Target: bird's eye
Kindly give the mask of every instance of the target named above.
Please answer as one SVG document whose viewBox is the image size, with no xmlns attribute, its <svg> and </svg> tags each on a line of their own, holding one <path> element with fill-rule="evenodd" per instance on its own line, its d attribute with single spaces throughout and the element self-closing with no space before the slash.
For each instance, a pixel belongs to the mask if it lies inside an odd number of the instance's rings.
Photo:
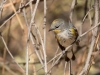
<svg viewBox="0 0 100 75">
<path fill-rule="evenodd" d="M 58 28 L 60 26 L 55 26 L 55 28 Z"/>
</svg>

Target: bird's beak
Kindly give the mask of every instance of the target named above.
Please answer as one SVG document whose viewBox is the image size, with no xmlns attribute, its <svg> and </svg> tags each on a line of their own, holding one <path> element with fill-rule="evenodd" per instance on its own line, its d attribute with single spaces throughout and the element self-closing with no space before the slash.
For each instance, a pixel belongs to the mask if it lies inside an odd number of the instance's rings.
<svg viewBox="0 0 100 75">
<path fill-rule="evenodd" d="M 55 29 L 54 28 L 51 28 L 47 31 L 51 31 Z"/>
<path fill-rule="evenodd" d="M 61 30 L 57 30 L 54 28 L 50 28 L 49 31 L 53 31 L 53 32 L 57 33 L 61 32 Z"/>
</svg>

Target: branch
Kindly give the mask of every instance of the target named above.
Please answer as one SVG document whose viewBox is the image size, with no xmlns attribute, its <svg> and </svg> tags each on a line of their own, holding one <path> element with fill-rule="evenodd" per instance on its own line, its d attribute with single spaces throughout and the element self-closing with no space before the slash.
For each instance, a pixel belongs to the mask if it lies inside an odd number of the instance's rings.
<svg viewBox="0 0 100 75">
<path fill-rule="evenodd" d="M 13 17 L 17 14 L 21 12 L 19 11 L 25 8 L 29 7 L 29 5 L 32 1 L 32 4 L 35 4 L 37 0 L 32 0 L 30 1 L 25 4 L 22 4 L 24 5 L 19 8 L 16 8 L 16 13 L 13 12 L 5 18 L 0 20 L 0 28 L 4 26 L 5 24 L 6 23 Z M 41 3 L 43 0 L 40 0 Z"/>
<path fill-rule="evenodd" d="M 70 15 L 69 18 L 70 16 L 70 20 L 72 23 L 72 18 L 74 9 L 76 4 L 77 4 L 77 0 L 73 0 L 72 3 Z"/>
<path fill-rule="evenodd" d="M 91 59 L 95 56 L 92 56 L 92 54 L 94 47 L 95 42 L 97 34 L 98 27 L 94 29 L 93 28 L 92 34 L 93 32 L 92 40 L 88 54 L 87 59 L 85 65 L 83 69 L 80 73 L 79 75 L 83 75 L 83 74 L 87 75 L 89 71 L 90 67 L 92 63 L 92 60 Z M 98 23 L 99 19 L 99 0 L 94 0 L 95 4 L 94 2 L 95 8 L 95 16 L 94 21 L 95 19 L 94 23 L 95 27 Z"/>
<path fill-rule="evenodd" d="M 6 43 L 4 39 L 0 33 L 0 36 L 4 44 L 7 51 L 11 57 L 20 69 L 24 72 L 26 72 L 24 70 L 16 61 L 8 48 Z"/>
<path fill-rule="evenodd" d="M 29 26 L 28 27 L 28 31 L 27 40 L 26 53 L 26 75 L 28 75 L 28 66 L 29 54 L 29 41 L 31 32 L 31 28 L 34 23 L 34 20 L 37 8 L 40 0 L 37 0 L 36 3 L 36 4 L 33 11 L 31 21 Z"/>
<path fill-rule="evenodd" d="M 14 13 L 15 13 L 20 25 L 23 31 L 24 28 L 22 23 L 20 19 L 18 14 L 17 13 L 12 1 L 13 0 L 9 0 L 14 11 Z"/>
<path fill-rule="evenodd" d="M 46 0 L 44 0 L 44 28 L 43 26 L 44 32 L 44 46 L 43 47 L 44 59 L 45 70 L 45 74 L 47 74 L 47 61 L 46 56 L 47 58 L 46 53 L 46 12 L 47 8 L 46 4 Z"/>
</svg>

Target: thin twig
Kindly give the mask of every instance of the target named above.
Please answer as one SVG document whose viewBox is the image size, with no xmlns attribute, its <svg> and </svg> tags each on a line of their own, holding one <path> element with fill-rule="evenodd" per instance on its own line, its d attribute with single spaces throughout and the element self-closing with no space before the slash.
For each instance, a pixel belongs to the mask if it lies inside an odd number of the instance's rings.
<svg viewBox="0 0 100 75">
<path fill-rule="evenodd" d="M 37 8 L 40 0 L 37 0 L 36 3 L 36 4 L 33 11 L 31 21 L 29 26 L 28 27 L 28 31 L 27 42 L 26 55 L 26 75 L 28 75 L 28 65 L 29 55 L 28 51 L 29 53 L 29 42 L 31 30 L 32 25 L 34 24 L 34 20 Z"/>
<path fill-rule="evenodd" d="M 15 13 L 6 20 L 4 22 L 1 26 L 0 24 L 0 29 L 11 19 L 17 14 Z M 17 15 L 19 12 L 18 10 Z"/>
<path fill-rule="evenodd" d="M 20 25 L 23 31 L 24 28 L 22 23 L 20 19 L 18 14 L 17 13 L 12 1 L 13 0 L 9 0 L 15 13 Z"/>
<path fill-rule="evenodd" d="M 24 8 L 28 7 L 31 2 L 33 2 L 35 5 L 36 1 L 37 0 L 32 0 L 28 2 L 16 10 L 16 13 L 14 13 L 8 18 L 6 18 L 8 19 L 1 23 L 3 24 L 0 25 L 0 29 L 1 28 L 13 17 L 17 14 L 21 12 L 19 11 L 22 10 Z M 44 0 L 39 0 L 42 1 Z M 6 1 L 7 0 L 5 0 L 5 1 Z"/>
<path fill-rule="evenodd" d="M 98 44 L 100 37 L 100 33 L 99 33 L 96 39 L 95 46 L 94 45 L 94 49 L 95 51 Z"/>
<path fill-rule="evenodd" d="M 32 8 L 33 10 L 32 4 L 32 0 L 30 0 L 30 5 L 29 3 L 30 7 L 31 15 L 32 17 L 32 10 L 33 12 Z"/>
<path fill-rule="evenodd" d="M 83 18 L 83 19 L 80 26 L 80 36 L 82 33 L 82 28 L 87 16 L 90 14 L 90 10 L 91 11 L 95 8 L 91 7 L 91 9 L 89 9 L 89 10 Z"/>
<path fill-rule="evenodd" d="M 9 37 L 11 24 L 11 19 L 10 21 L 10 25 L 7 27 L 9 27 L 8 30 L 6 41 L 7 43 L 7 47 L 9 43 Z M 6 48 L 4 48 L 3 59 L 5 60 L 7 52 Z M 5 70 L 4 66 L 2 69 L 2 74 L 4 74 Z M 8 22 L 8 24 L 9 24 L 9 23 Z"/>
<path fill-rule="evenodd" d="M 4 5 L 6 1 L 7 0 L 2 0 L 1 4 L 0 5 L 0 20 L 2 17 L 2 13 L 4 6 Z"/>
<path fill-rule="evenodd" d="M 56 64 L 62 56 L 63 55 L 62 53 L 56 61 L 51 67 L 48 71 L 46 75 L 48 75 L 48 74 L 51 70 Z"/>
<path fill-rule="evenodd" d="M 46 53 L 46 12 L 47 8 L 46 4 L 46 0 L 44 0 L 44 28 L 43 26 L 44 32 L 44 47 L 43 51 L 44 55 L 44 60 L 45 70 L 45 74 L 47 74 L 47 61 L 46 56 L 47 58 Z"/>
<path fill-rule="evenodd" d="M 25 11 L 25 7 L 22 11 L 23 11 L 24 17 L 25 19 L 26 25 L 28 28 L 28 23 Z M 20 5 L 22 5 L 23 4 L 23 0 L 22 1 Z M 31 41 L 32 39 L 32 34 L 30 38 L 31 38 Z M 35 71 L 35 66 L 34 68 L 35 65 L 33 67 Z M 36 75 L 36 73 L 33 74 Z M 32 41 L 32 42 L 33 42 L 34 41 Z M 34 61 L 34 58 L 33 59 Z M 28 67 L 28 66 L 27 65 L 27 67 Z"/>
<path fill-rule="evenodd" d="M 90 47 L 86 61 L 86 63 L 83 69 L 82 70 L 79 74 L 80 75 L 86 75 L 86 74 L 89 64 L 90 59 L 92 54 L 93 48 L 95 41 L 94 39 L 93 39 Z"/>
<path fill-rule="evenodd" d="M 54 58 L 57 54 L 59 49 L 59 45 L 58 47 L 54 55 L 55 55 Z M 55 58 L 52 63 L 52 66 L 54 64 L 55 60 Z"/>
<path fill-rule="evenodd" d="M 69 18 L 70 16 L 70 20 L 72 23 L 72 18 L 74 9 L 76 4 L 77 4 L 77 0 L 73 0 L 72 3 L 70 15 Z"/>
<path fill-rule="evenodd" d="M 26 75 L 28 75 L 28 67 L 29 61 L 28 63 L 29 57 L 29 51 L 28 53 L 29 49 L 28 51 L 28 45 L 29 41 L 27 41 L 26 54 Z M 26 16 L 25 9 L 22 10 L 23 12 L 26 24 L 27 28 L 28 26 L 28 22 Z M 23 4 L 23 0 L 22 0 L 20 6 Z M 29 40 L 29 39 L 28 38 L 28 40 Z"/>
<path fill-rule="evenodd" d="M 15 62 L 20 69 L 24 72 L 26 72 L 24 70 L 16 61 L 8 48 L 4 39 L 1 34 L 0 36 L 4 44 L 7 51 L 11 57 Z"/>
<path fill-rule="evenodd" d="M 66 75 L 66 71 L 67 63 L 69 63 L 65 61 L 64 73 L 64 75 Z"/>
<path fill-rule="evenodd" d="M 91 67 L 95 62 L 94 62 L 94 57 L 95 57 L 95 55 L 97 56 L 100 53 L 98 51 L 97 52 L 95 52 L 99 37 L 99 34 L 96 40 L 96 44 L 94 44 L 94 49 L 92 54 L 90 62 L 88 67 L 87 74 L 86 75 L 88 75 Z M 97 52 L 98 52 L 98 53 Z M 95 54 L 96 53 L 96 54 Z"/>
<path fill-rule="evenodd" d="M 6 8 L 12 5 L 10 4 L 12 3 L 8 3 L 4 5 L 4 8 Z M 13 1 L 13 4 L 16 4 L 20 2 L 20 0 L 16 0 L 18 1 Z"/>
<path fill-rule="evenodd" d="M 4 49 L 3 58 L 5 61 L 6 54 L 7 52 L 5 47 Z M 2 75 L 4 75 L 5 71 L 5 67 L 3 65 L 2 67 Z"/>
<path fill-rule="evenodd" d="M 59 49 L 59 45 L 58 47 L 54 55 L 55 55 L 54 58 L 57 54 Z M 53 66 L 55 62 L 55 59 L 54 59 L 51 66 Z M 50 75 L 52 70 L 49 72 Z"/>
<path fill-rule="evenodd" d="M 34 47 L 36 53 L 42 65 L 44 65 L 42 60 L 39 54 L 37 49 L 36 48 L 35 44 L 32 38 L 32 34 L 31 37 L 30 35 L 31 41 Z"/>
<path fill-rule="evenodd" d="M 89 71 L 92 61 L 91 58 L 93 57 L 92 54 L 94 47 L 97 34 L 98 27 L 94 29 L 93 28 L 92 33 L 93 33 L 92 40 L 88 54 L 87 59 L 85 65 L 83 69 L 80 73 L 79 75 L 83 75 L 83 74 L 87 75 Z M 94 23 L 95 27 L 98 23 L 99 19 L 99 10 L 98 12 L 99 8 L 99 0 L 94 0 L 95 10 L 95 16 L 94 21 L 95 19 Z"/>
<path fill-rule="evenodd" d="M 91 27 L 93 22 L 92 21 L 91 12 L 90 11 L 88 15 L 89 17 L 88 16 L 90 23 L 90 25 Z M 89 2 L 89 11 L 92 7 L 92 0 Z"/>
<path fill-rule="evenodd" d="M 56 56 L 58 52 L 59 48 L 59 45 L 54 55 Z M 52 63 L 52 66 L 54 64 L 55 60 L 55 58 Z"/>
<path fill-rule="evenodd" d="M 62 55 L 62 53 L 61 51 L 60 53 L 53 57 L 47 64 L 48 64 L 54 60 L 56 58 L 61 55 Z M 70 45 L 63 51 L 64 54 L 70 47 L 71 49 L 72 45 Z M 37 72 L 45 66 L 46 65 L 43 66 L 39 69 L 35 72 Z M 56 63 L 56 62 L 55 61 L 55 63 Z"/>
<path fill-rule="evenodd" d="M 72 75 L 71 72 L 72 69 L 71 68 L 72 63 L 70 59 L 69 64 L 69 75 Z"/>
<path fill-rule="evenodd" d="M 82 37 L 92 30 L 100 25 L 100 21 L 98 24 L 92 27 L 90 28 L 92 29 L 90 29 L 82 34 L 83 35 L 80 35 L 78 39 Z"/>
<path fill-rule="evenodd" d="M 1 62 L 0 61 L 0 66 L 4 67 L 11 75 L 18 75 L 18 74 L 12 71 L 8 66 Z"/>
</svg>

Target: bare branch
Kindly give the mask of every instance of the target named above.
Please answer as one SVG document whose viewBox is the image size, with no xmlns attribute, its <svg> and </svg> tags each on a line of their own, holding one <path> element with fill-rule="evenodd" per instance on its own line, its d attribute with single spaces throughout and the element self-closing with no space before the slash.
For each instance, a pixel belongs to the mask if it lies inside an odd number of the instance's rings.
<svg viewBox="0 0 100 75">
<path fill-rule="evenodd" d="M 45 70 L 45 74 L 47 74 L 47 61 L 46 56 L 47 58 L 46 53 L 46 12 L 47 8 L 46 4 L 46 0 L 44 0 L 44 28 L 43 26 L 44 32 L 44 47 L 43 47 L 44 59 Z"/>
<path fill-rule="evenodd" d="M 8 48 L 4 39 L 1 34 L 0 36 L 4 44 L 7 51 L 11 57 L 15 62 L 20 69 L 24 72 L 26 72 L 24 70 L 16 61 Z"/>
<path fill-rule="evenodd" d="M 95 42 L 97 34 L 98 27 L 94 29 L 93 28 L 92 33 L 93 33 L 91 45 L 89 50 L 88 54 L 85 65 L 83 69 L 80 73 L 79 75 L 85 75 L 83 74 L 87 75 L 89 71 L 92 61 L 91 58 L 93 57 L 92 54 L 94 47 Z M 99 8 L 99 0 L 94 0 L 95 4 L 94 2 L 95 8 L 95 16 L 94 21 L 95 19 L 94 23 L 95 27 L 98 23 L 99 19 L 99 10 L 98 12 Z"/>
<path fill-rule="evenodd" d="M 20 19 L 18 14 L 17 13 L 12 1 L 13 0 L 9 0 L 15 13 L 20 25 L 23 31 L 24 28 L 22 23 Z"/>
<path fill-rule="evenodd" d="M 74 9 L 76 4 L 77 4 L 77 0 L 73 0 L 72 3 L 70 15 L 70 20 L 72 23 L 72 18 Z"/>
</svg>

